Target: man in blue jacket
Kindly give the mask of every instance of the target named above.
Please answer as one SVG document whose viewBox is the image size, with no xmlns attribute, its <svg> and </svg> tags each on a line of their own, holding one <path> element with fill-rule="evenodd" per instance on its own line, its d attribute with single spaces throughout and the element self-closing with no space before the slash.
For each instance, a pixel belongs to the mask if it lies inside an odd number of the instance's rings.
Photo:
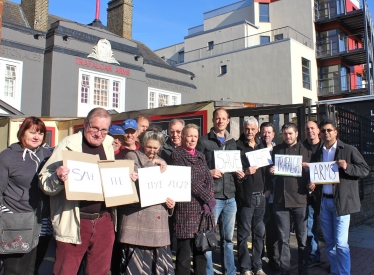
<svg viewBox="0 0 374 275">
<path fill-rule="evenodd" d="M 365 177 L 369 174 L 369 167 L 360 153 L 355 147 L 344 143 L 337 138 L 338 132 L 335 121 L 331 120 L 326 120 L 320 123 L 321 138 L 324 144 L 317 154 L 319 157 L 318 162 L 336 161 L 339 168 L 339 174 L 340 184 L 325 184 L 317 187 L 322 189 L 322 198 L 320 218 L 322 232 L 326 243 L 325 251 L 330 265 L 330 275 L 346 275 L 350 274 L 351 263 L 350 258 L 350 251 L 348 243 L 348 237 L 350 218 L 350 213 L 355 213 L 360 211 L 360 203 L 358 183 L 358 179 Z M 316 184 L 310 183 L 309 186 L 310 190 L 315 190 Z"/>
<path fill-rule="evenodd" d="M 221 261 L 223 273 L 228 275 L 232 275 L 236 274 L 236 266 L 235 266 L 233 249 L 234 245 L 232 240 L 234 231 L 236 211 L 237 209 L 235 198 L 235 183 L 234 181 L 235 173 L 223 173 L 219 170 L 215 169 L 214 150 L 235 150 L 237 149 L 235 140 L 234 140 L 226 129 L 230 121 L 228 113 L 224 108 L 218 108 L 213 113 L 213 117 L 212 121 L 214 126 L 209 133 L 200 138 L 197 146 L 197 150 L 201 151 L 205 156 L 211 174 L 214 179 L 214 194 L 216 201 L 216 206 L 212 209 L 216 224 L 220 216 L 219 228 L 220 226 L 220 233 Z M 207 252 L 207 275 L 214 275 L 212 260 L 212 256 L 211 252 Z M 244 171 L 237 171 L 242 173 Z"/>
</svg>

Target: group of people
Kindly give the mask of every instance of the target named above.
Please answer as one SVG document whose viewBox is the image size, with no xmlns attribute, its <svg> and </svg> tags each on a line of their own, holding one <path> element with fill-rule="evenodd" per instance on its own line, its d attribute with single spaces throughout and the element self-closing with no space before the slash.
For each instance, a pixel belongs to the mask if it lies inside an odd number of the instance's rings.
<svg viewBox="0 0 374 275">
<path fill-rule="evenodd" d="M 317 225 L 320 216 L 321 228 L 326 244 L 326 252 L 330 265 L 330 274 L 350 274 L 350 255 L 348 243 L 348 230 L 351 213 L 360 212 L 360 204 L 357 180 L 369 174 L 369 167 L 355 147 L 345 144 L 339 140 L 335 121 L 326 120 L 320 123 L 309 121 L 305 128 L 306 140 L 299 143 L 297 125 L 287 122 L 281 128 L 283 143 L 274 145 L 275 130 L 272 123 L 266 122 L 260 126 L 255 117 L 245 118 L 239 139 L 235 140 L 226 129 L 230 121 L 228 112 L 222 107 L 213 111 L 213 126 L 207 134 L 199 137 L 199 127 L 193 124 L 187 124 L 181 119 L 172 119 L 169 124 L 167 137 L 144 116 L 126 120 L 120 125 L 112 125 L 110 114 L 103 108 L 94 108 L 85 118 L 83 131 L 64 138 L 52 152 L 43 147 L 46 136 L 45 124 L 38 118 L 31 117 L 24 120 L 18 133 L 19 142 L 0 153 L 0 192 L 3 196 L 2 211 L 5 215 L 35 211 L 39 202 L 43 202 L 43 229 L 40 235 L 39 245 L 27 253 L 1 255 L 5 275 L 37 274 L 49 242 L 43 240 L 52 227 L 56 246 L 53 275 L 77 274 L 82 265 L 86 274 L 155 274 L 191 274 L 191 253 L 194 274 L 214 275 L 212 252 L 202 252 L 196 246 L 194 240 L 203 215 L 211 215 L 219 228 L 220 240 L 220 261 L 223 273 L 229 275 L 236 274 L 233 236 L 236 221 L 237 226 L 238 270 L 243 275 L 265 274 L 262 267 L 262 257 L 265 243 L 270 268 L 288 275 L 290 271 L 290 250 L 289 243 L 291 217 L 294 223 L 298 247 L 298 274 L 307 274 L 307 267 L 320 264 Z M 138 168 L 158 166 L 163 173 L 170 165 L 191 166 L 191 202 L 176 202 L 170 197 L 162 204 L 143 207 L 137 203 L 108 208 L 100 201 L 68 201 L 64 190 L 70 171 L 63 164 L 63 151 L 73 151 L 96 155 L 102 160 L 126 159 L 134 161 L 134 172 L 129 176 L 138 188 Z M 276 175 L 274 165 L 258 168 L 249 162 L 246 153 L 266 148 L 270 150 L 273 160 L 276 154 L 302 156 L 302 177 Z M 309 180 L 309 162 L 336 161 L 339 168 L 340 184 L 317 185 Z M 215 168 L 214 153 L 218 150 L 240 150 L 243 169 L 233 172 L 223 172 Z M 170 246 L 176 241 L 176 251 L 175 270 Z M 248 248 L 248 239 L 252 234 L 252 253 Z"/>
</svg>

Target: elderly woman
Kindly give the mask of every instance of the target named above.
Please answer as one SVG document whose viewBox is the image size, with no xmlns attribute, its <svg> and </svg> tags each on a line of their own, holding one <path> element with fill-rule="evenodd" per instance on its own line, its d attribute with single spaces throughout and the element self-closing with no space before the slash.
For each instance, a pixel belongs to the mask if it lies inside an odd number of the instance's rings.
<svg viewBox="0 0 374 275">
<path fill-rule="evenodd" d="M 119 230 L 118 239 L 123 245 L 123 256 L 121 266 L 121 274 L 166 274 L 164 275 L 174 274 L 173 264 L 171 254 L 168 222 L 168 218 L 172 213 L 175 203 L 172 199 L 168 198 L 165 203 L 142 208 L 139 203 L 122 206 L 119 210 Z M 128 152 L 124 159 L 133 160 L 135 165 L 134 169 L 136 173 L 139 168 L 151 167 L 159 165 L 162 173 L 166 169 L 166 165 L 165 161 L 159 158 L 157 154 L 164 141 L 164 137 L 162 132 L 150 130 L 143 133 L 140 137 L 141 148 L 137 151 Z"/>
<path fill-rule="evenodd" d="M 194 273 L 198 275 L 202 274 L 206 274 L 206 258 L 203 252 L 197 251 L 194 241 L 195 234 L 197 233 L 201 218 L 201 213 L 211 214 L 215 204 L 213 186 L 214 182 L 207 165 L 204 154 L 195 149 L 198 141 L 198 126 L 194 124 L 187 124 L 182 131 L 182 139 L 181 146 L 176 148 L 171 155 L 171 163 L 174 165 L 191 167 L 191 202 L 178 202 L 175 211 L 175 235 L 177 239 L 176 270 L 176 275 L 186 275 L 190 274 L 190 255 L 192 249 L 193 257 Z"/>
<path fill-rule="evenodd" d="M 17 134 L 18 142 L 11 145 L 6 149 L 0 153 L 0 190 L 2 198 L 0 201 L 2 213 L 1 219 L 6 219 L 8 215 L 15 213 L 20 213 L 35 212 L 41 201 L 41 192 L 38 186 L 38 178 L 37 173 L 40 167 L 51 154 L 50 150 L 40 146 L 45 142 L 46 136 L 46 128 L 42 120 L 35 117 L 28 117 L 23 122 Z M 37 252 L 37 247 L 34 247 L 29 253 L 18 253 L 2 255 L 2 259 L 4 263 L 4 274 L 9 275 L 34 275 L 35 263 Z"/>
</svg>

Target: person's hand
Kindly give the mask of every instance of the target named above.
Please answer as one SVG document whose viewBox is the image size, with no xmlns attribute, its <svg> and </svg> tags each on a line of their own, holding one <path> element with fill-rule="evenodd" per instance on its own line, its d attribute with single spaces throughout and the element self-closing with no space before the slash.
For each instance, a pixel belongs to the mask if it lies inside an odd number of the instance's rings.
<svg viewBox="0 0 374 275">
<path fill-rule="evenodd" d="M 255 166 L 251 167 L 249 167 L 245 170 L 245 174 L 248 175 L 250 175 L 255 174 L 258 168 Z"/>
<path fill-rule="evenodd" d="M 173 199 L 169 198 L 167 198 L 165 203 L 168 209 L 171 209 L 175 207 L 175 201 Z"/>
<path fill-rule="evenodd" d="M 131 180 L 134 182 L 137 180 L 138 180 L 138 173 L 136 172 L 132 172 L 130 175 Z"/>
<path fill-rule="evenodd" d="M 212 213 L 210 208 L 208 204 L 204 204 L 203 206 L 204 210 L 204 214 L 206 215 L 210 215 Z"/>
<path fill-rule="evenodd" d="M 313 192 L 315 190 L 316 186 L 314 183 L 309 183 L 308 186 L 309 191 Z"/>
<path fill-rule="evenodd" d="M 64 182 L 68 179 L 68 175 L 70 171 L 70 169 L 64 166 L 62 166 L 58 167 L 55 171 L 55 172 L 60 181 Z"/>
<path fill-rule="evenodd" d="M 211 171 L 210 169 L 210 172 L 213 178 L 221 178 L 223 174 L 220 170 L 216 169 L 212 169 Z"/>
<path fill-rule="evenodd" d="M 343 170 L 346 170 L 348 165 L 346 161 L 344 160 L 337 160 L 337 164 L 339 168 L 343 168 Z"/>
<path fill-rule="evenodd" d="M 153 164 L 161 166 L 160 167 L 160 169 L 161 173 L 165 172 L 167 168 L 167 165 L 165 161 L 160 159 L 156 159 L 158 158 L 152 160 L 152 162 Z"/>
<path fill-rule="evenodd" d="M 213 210 L 216 205 L 216 200 L 217 199 L 213 198 L 208 202 L 208 205 L 211 211 L 213 211 Z"/>
<path fill-rule="evenodd" d="M 243 171 L 239 170 L 237 170 L 236 173 L 238 179 L 240 180 L 244 178 L 245 177 L 245 173 Z"/>
<path fill-rule="evenodd" d="M 275 170 L 275 166 L 271 166 L 269 170 L 270 174 L 273 175 L 274 175 Z"/>
<path fill-rule="evenodd" d="M 264 194 L 265 198 L 269 198 L 269 197 L 271 193 L 271 191 L 269 190 L 265 191 Z"/>
<path fill-rule="evenodd" d="M 119 141 L 118 139 L 114 139 L 112 143 L 112 148 L 113 146 L 114 152 L 115 152 L 120 149 L 120 148 L 122 145 Z"/>
</svg>

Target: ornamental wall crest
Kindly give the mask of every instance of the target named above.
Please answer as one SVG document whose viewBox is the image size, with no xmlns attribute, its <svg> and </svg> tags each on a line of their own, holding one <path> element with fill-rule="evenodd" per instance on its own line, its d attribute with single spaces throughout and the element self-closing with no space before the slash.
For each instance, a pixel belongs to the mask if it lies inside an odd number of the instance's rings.
<svg viewBox="0 0 374 275">
<path fill-rule="evenodd" d="M 93 52 L 86 57 L 91 58 L 93 58 L 98 60 L 101 61 L 109 63 L 114 63 L 120 65 L 118 61 L 113 57 L 113 51 L 112 51 L 110 42 L 106 39 L 100 39 L 97 44 L 93 47 Z"/>
</svg>

